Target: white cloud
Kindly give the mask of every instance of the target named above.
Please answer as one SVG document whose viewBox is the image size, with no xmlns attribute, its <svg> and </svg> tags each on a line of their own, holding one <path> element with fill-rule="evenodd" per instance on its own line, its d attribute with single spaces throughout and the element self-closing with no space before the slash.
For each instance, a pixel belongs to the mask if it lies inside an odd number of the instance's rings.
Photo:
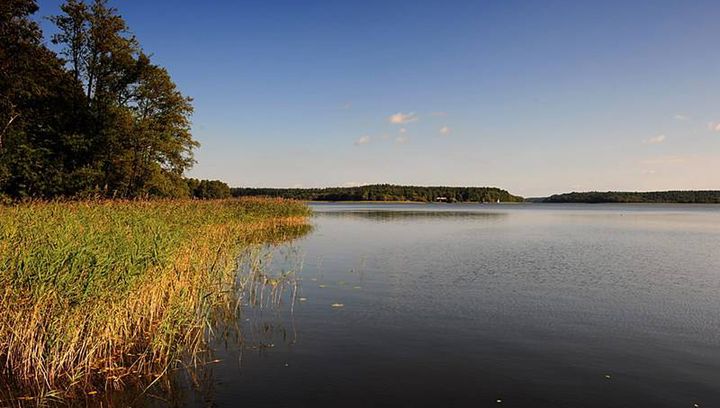
<svg viewBox="0 0 720 408">
<path fill-rule="evenodd" d="M 662 143 L 666 140 L 666 136 L 662 134 L 643 140 L 644 145 L 645 144 L 658 144 Z"/>
<path fill-rule="evenodd" d="M 686 115 L 681 114 L 677 114 L 672 117 L 676 120 L 682 121 L 686 121 L 690 119 L 690 117 Z"/>
<path fill-rule="evenodd" d="M 439 129 L 439 133 L 443 136 L 447 136 L 451 133 L 451 129 L 447 126 L 444 126 Z"/>
<path fill-rule="evenodd" d="M 645 175 L 652 175 L 656 173 L 656 170 L 650 169 L 645 169 L 647 170 L 642 170 L 642 174 Z"/>
<path fill-rule="evenodd" d="M 371 140 L 370 136 L 364 135 L 357 139 L 354 143 L 354 145 L 358 146 L 367 144 L 371 142 Z"/>
<path fill-rule="evenodd" d="M 709 123 L 708 124 L 708 129 L 712 131 L 719 132 L 720 132 L 720 122 L 711 122 Z"/>
<path fill-rule="evenodd" d="M 399 131 L 399 133 L 403 134 L 407 132 L 407 129 L 403 127 L 404 128 L 400 128 Z"/>
<path fill-rule="evenodd" d="M 404 113 L 400 112 L 390 116 L 388 119 L 389 122 L 393 124 L 403 124 L 411 122 L 418 120 L 418 116 L 413 113 Z"/>
<path fill-rule="evenodd" d="M 396 143 L 403 144 L 407 142 L 409 140 L 407 136 L 403 135 L 400 135 L 395 139 Z"/>
</svg>

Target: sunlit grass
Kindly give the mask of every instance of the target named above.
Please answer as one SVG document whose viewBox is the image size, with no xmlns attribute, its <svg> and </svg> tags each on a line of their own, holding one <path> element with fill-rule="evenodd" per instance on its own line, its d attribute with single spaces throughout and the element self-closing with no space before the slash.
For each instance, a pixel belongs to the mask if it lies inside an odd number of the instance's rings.
<svg viewBox="0 0 720 408">
<path fill-rule="evenodd" d="M 241 200 L 207 201 L 33 203 L 0 207 L 0 376 L 4 386 L 20 390 L 30 395 L 54 395 L 62 390 L 63 397 L 113 388 L 118 389 L 131 382 L 151 382 L 180 361 L 191 364 L 204 349 L 216 312 L 238 307 L 236 269 L 238 256 L 253 243 L 278 242 L 302 235 L 310 228 L 307 223 L 309 209 L 300 203 L 284 200 L 245 199 Z"/>
</svg>

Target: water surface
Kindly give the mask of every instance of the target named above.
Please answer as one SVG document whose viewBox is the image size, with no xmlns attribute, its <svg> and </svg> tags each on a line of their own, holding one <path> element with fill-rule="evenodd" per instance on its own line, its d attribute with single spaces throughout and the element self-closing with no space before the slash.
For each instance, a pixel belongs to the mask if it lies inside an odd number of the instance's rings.
<svg viewBox="0 0 720 408">
<path fill-rule="evenodd" d="M 280 309 L 241 318 L 249 328 L 245 346 L 229 343 L 217 344 L 219 363 L 214 366 L 205 394 L 182 393 L 183 404 L 266 407 L 363 407 L 474 406 L 537 407 L 699 407 L 720 407 L 720 206 L 644 205 L 541 205 L 313 204 L 315 231 L 289 248 L 279 249 L 270 267 L 278 269 L 302 266 L 294 305 L 289 293 Z"/>
</svg>

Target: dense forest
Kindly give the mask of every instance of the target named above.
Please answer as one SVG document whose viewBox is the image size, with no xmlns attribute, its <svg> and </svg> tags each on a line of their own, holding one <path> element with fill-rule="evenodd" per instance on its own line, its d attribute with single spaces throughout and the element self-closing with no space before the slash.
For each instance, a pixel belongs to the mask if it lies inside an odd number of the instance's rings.
<svg viewBox="0 0 720 408">
<path fill-rule="evenodd" d="M 418 186 L 405 186 L 385 184 L 352 187 L 312 188 L 232 188 L 232 195 L 236 197 L 247 196 L 257 196 L 278 197 L 314 201 L 401 201 L 434 202 L 438 201 L 449 202 L 494 202 L 498 201 L 505 202 L 521 202 L 524 198 L 512 195 L 505 190 L 489 187 L 450 187 L 434 186 L 430 187 Z"/>
<path fill-rule="evenodd" d="M 720 191 L 660 191 L 658 192 L 578 192 L 554 195 L 546 198 L 541 201 L 551 203 L 720 203 Z"/>
<path fill-rule="evenodd" d="M 179 91 L 166 69 L 153 63 L 129 30 L 123 18 L 103 0 L 87 3 L 81 0 L 68 0 L 62 5 L 60 14 L 49 18 L 58 30 L 47 40 L 32 15 L 39 10 L 35 0 L 2 0 L 0 4 L 0 198 L 107 197 L 187 197 L 199 194 L 204 198 L 215 192 L 229 195 L 229 190 L 216 182 L 188 180 L 182 176 L 194 163 L 193 151 L 198 145 L 190 132 L 191 100 Z"/>
</svg>

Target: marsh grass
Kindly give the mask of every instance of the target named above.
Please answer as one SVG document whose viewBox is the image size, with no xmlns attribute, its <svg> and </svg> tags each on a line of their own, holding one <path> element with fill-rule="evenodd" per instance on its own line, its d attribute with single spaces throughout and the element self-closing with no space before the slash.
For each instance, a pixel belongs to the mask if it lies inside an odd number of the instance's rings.
<svg viewBox="0 0 720 408">
<path fill-rule="evenodd" d="M 238 286 L 252 288 L 253 297 L 266 289 L 273 297 L 284 283 L 282 277 L 266 277 L 256 270 L 242 279 L 236 273 L 240 257 L 256 244 L 277 243 L 303 235 L 310 228 L 307 222 L 308 208 L 300 203 L 285 200 L 244 199 L 240 200 L 206 201 L 34 203 L 0 207 L 0 379 L 3 386 L 29 398 L 69 398 L 120 389 L 130 384 L 154 384 L 176 365 L 201 365 L 209 337 L 222 319 L 230 319 L 243 301 L 239 296 Z"/>
</svg>

